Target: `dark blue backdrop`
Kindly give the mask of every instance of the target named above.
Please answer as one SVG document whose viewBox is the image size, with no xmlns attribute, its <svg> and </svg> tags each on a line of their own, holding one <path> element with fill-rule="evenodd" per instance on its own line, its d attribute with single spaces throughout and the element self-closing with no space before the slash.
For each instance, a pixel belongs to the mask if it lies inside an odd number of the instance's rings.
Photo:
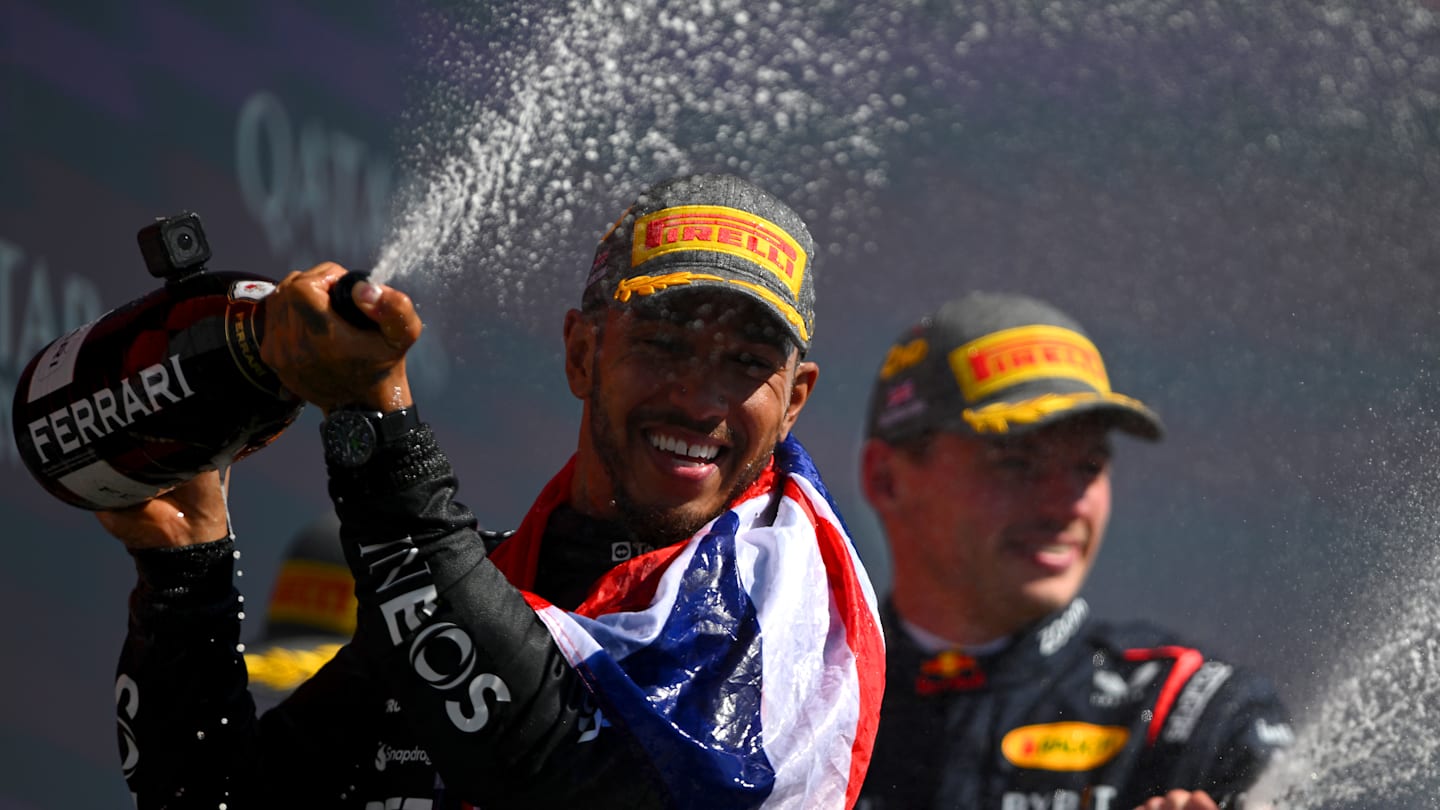
<svg viewBox="0 0 1440 810">
<path fill-rule="evenodd" d="M 1041 294 L 1080 317 L 1107 356 L 1117 389 L 1144 399 L 1167 419 L 1167 442 L 1119 447 L 1116 520 L 1088 595 L 1103 615 L 1148 615 L 1275 676 L 1303 717 L 1314 716 L 1352 660 L 1380 643 L 1396 615 L 1427 610 L 1436 579 L 1432 558 L 1434 399 L 1440 70 L 1433 4 L 1394 1 L 1357 10 L 1301 3 L 1125 4 L 802 3 L 750 14 L 742 4 L 637 2 L 607 19 L 573 6 L 256 0 L 246 4 L 0 0 L 0 406 L 8 409 L 19 370 L 48 340 L 151 288 L 132 235 L 153 217 L 191 208 L 203 216 L 216 255 L 212 267 L 280 275 L 324 257 L 368 267 L 392 233 L 395 200 L 421 200 L 437 156 L 417 134 L 496 114 L 530 139 L 508 154 L 497 229 L 452 246 L 462 268 L 438 280 L 401 276 L 430 323 L 416 371 L 421 401 L 461 472 L 465 500 L 492 526 L 511 526 L 571 450 L 578 410 L 559 376 L 559 318 L 577 298 L 591 246 L 639 186 L 674 168 L 746 170 L 806 211 L 821 242 L 817 346 L 821 385 L 797 432 L 826 474 L 883 591 L 888 569 L 853 473 L 868 382 L 894 335 L 921 312 L 970 287 Z M 0 809 L 124 806 L 114 740 L 113 673 L 133 573 L 128 558 L 88 515 L 49 499 L 21 467 L 8 432 L 0 435 L 0 613 Z M 274 445 L 236 468 L 232 509 L 244 554 L 242 586 L 253 604 L 263 602 L 287 538 L 327 507 L 313 411 Z M 514 114 L 539 102 L 591 116 L 529 122 Z M 640 89 L 665 77 L 671 106 L 657 107 Z M 545 247 L 517 251 L 521 232 Z M 550 83 L 547 63 L 574 72 Z M 607 94 L 569 93 L 604 82 Z"/>
</svg>

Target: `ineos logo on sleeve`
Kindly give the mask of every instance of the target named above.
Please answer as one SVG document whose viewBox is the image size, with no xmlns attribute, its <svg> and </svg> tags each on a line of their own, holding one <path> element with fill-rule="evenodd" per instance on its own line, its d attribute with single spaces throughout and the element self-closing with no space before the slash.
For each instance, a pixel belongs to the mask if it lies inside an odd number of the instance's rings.
<svg viewBox="0 0 1440 810">
<path fill-rule="evenodd" d="M 484 696 L 488 692 L 494 696 L 496 703 L 510 702 L 511 698 L 507 684 L 496 675 L 489 673 L 481 673 L 470 682 L 466 697 L 469 704 L 469 714 L 463 713 L 461 704 L 457 701 L 449 701 L 445 703 L 447 715 L 455 726 L 465 733 L 481 730 L 488 722 L 490 710 Z"/>
<path fill-rule="evenodd" d="M 423 679 L 436 689 L 447 690 L 462 682 L 474 667 L 475 661 L 473 642 L 463 629 L 452 623 L 445 622 L 427 627 L 415 637 L 410 650 L 410 661 L 413 669 Z M 441 659 L 455 657 L 454 673 L 441 672 L 432 665 L 428 653 L 434 653 L 443 642 L 448 642 L 455 647 L 457 656 L 441 655 Z"/>
<path fill-rule="evenodd" d="M 374 591 L 377 595 L 392 590 L 402 583 L 419 584 L 410 590 L 388 599 L 378 606 L 393 644 L 399 648 L 411 632 L 408 659 L 413 671 L 432 688 L 445 693 L 464 692 L 460 699 L 445 701 L 446 715 L 461 732 L 476 732 L 488 723 L 490 710 L 484 697 L 489 692 L 497 703 L 511 701 L 510 691 L 503 680 L 491 673 L 472 674 L 478 668 L 474 641 L 464 629 L 452 622 L 438 621 L 427 625 L 439 608 L 439 595 L 428 568 L 410 539 L 401 540 L 359 546 L 361 558 L 368 563 L 370 572 L 380 580 Z"/>
<path fill-rule="evenodd" d="M 411 665 L 416 674 L 434 688 L 443 692 L 451 691 L 469 679 L 464 696 L 466 706 L 457 700 L 447 700 L 445 706 L 447 715 L 457 728 L 466 733 L 481 730 L 489 721 L 489 708 L 484 697 L 488 691 L 498 702 L 509 702 L 511 698 L 507 683 L 492 673 L 480 673 L 471 680 L 470 676 L 476 665 L 476 660 L 473 641 L 463 629 L 451 622 L 443 622 L 424 628 L 413 640 L 409 655 Z M 454 663 L 442 670 L 442 660 Z"/>
</svg>

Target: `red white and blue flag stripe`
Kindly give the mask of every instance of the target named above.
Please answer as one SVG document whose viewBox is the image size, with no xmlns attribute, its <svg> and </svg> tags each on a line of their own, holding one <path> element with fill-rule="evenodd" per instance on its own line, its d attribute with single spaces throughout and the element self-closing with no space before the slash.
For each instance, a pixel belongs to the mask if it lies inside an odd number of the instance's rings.
<svg viewBox="0 0 1440 810">
<path fill-rule="evenodd" d="M 686 808 L 847 808 L 853 806 L 869 762 L 883 690 L 884 650 L 875 596 L 846 529 L 808 455 L 794 438 L 777 445 L 774 463 L 731 507 L 686 541 L 625 561 L 604 577 L 578 609 L 566 612 L 527 592 L 531 604 L 572 666 L 588 681 L 607 725 L 624 727 L 653 758 L 670 791 Z M 522 590 L 533 580 L 539 542 L 550 512 L 568 496 L 573 461 L 545 489 L 515 535 L 499 547 L 491 558 Z"/>
</svg>

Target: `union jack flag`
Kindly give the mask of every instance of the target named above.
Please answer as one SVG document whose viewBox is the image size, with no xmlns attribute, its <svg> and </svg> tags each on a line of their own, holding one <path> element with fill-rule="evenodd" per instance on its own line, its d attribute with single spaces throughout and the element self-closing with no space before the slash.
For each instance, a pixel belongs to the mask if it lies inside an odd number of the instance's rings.
<svg viewBox="0 0 1440 810">
<path fill-rule="evenodd" d="M 850 808 L 855 802 L 870 759 L 883 690 L 884 646 L 873 590 L 847 531 L 815 467 L 798 440 L 782 441 L 768 470 L 727 510 L 686 541 L 626 560 L 606 574 L 576 611 L 565 611 L 527 592 L 527 598 L 572 666 L 587 680 L 608 725 L 625 727 L 654 760 L 671 793 L 688 808 Z M 519 588 L 533 583 L 539 543 L 548 514 L 568 494 L 573 462 L 547 486 L 517 532 L 490 557 Z"/>
</svg>

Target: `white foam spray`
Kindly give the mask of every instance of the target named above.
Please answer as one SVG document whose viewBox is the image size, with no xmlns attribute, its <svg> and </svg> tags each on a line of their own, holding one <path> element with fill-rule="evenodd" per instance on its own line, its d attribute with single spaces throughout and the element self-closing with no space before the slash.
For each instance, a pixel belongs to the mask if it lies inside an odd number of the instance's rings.
<svg viewBox="0 0 1440 810">
<path fill-rule="evenodd" d="M 884 182 L 882 139 L 902 123 L 903 98 L 876 96 L 877 71 L 887 54 L 819 6 L 726 0 L 601 2 L 574 0 L 554 9 L 538 6 L 466 20 L 436 20 L 425 36 L 435 81 L 412 118 L 413 144 L 406 158 L 415 182 L 403 192 L 397 225 L 374 270 L 379 281 L 416 274 L 477 282 L 509 313 L 554 291 L 576 301 L 595 241 L 641 188 L 667 176 L 694 171 L 731 171 L 749 176 L 793 204 L 804 216 L 842 222 L 861 213 L 866 191 Z"/>
<path fill-rule="evenodd" d="M 874 247 L 858 223 L 898 162 L 922 177 L 927 151 L 968 150 L 981 160 L 1030 159 L 1036 148 L 1081 166 L 1089 153 L 1131 148 L 1169 148 L 1186 161 L 1199 153 L 1220 184 L 1243 188 L 1267 162 L 1290 159 L 1329 166 L 1320 137 L 1361 135 L 1376 160 L 1402 165 L 1440 182 L 1440 158 L 1425 120 L 1436 108 L 1440 63 L 1425 45 L 1437 29 L 1435 12 L 1419 0 L 1191 4 L 1172 0 L 1127 0 L 1098 7 L 1084 2 L 877 0 L 575 0 L 554 4 L 531 2 L 452 4 L 421 19 L 419 42 L 428 65 L 402 135 L 404 176 L 395 225 L 373 271 L 381 281 L 404 275 L 465 282 L 520 317 L 528 300 L 574 299 L 596 239 L 642 187 L 669 175 L 707 169 L 745 174 L 797 207 L 828 252 Z"/>
<path fill-rule="evenodd" d="M 1369 528 L 1353 538 L 1385 561 L 1361 586 L 1365 595 L 1347 626 L 1327 629 L 1336 667 L 1316 706 L 1294 707 L 1298 718 L 1296 746 L 1263 776 L 1249 794 L 1243 807 L 1306 810 L 1350 808 L 1440 808 L 1440 695 L 1440 559 L 1435 543 L 1440 534 L 1440 487 L 1430 470 L 1413 480 L 1397 498 L 1377 492 L 1400 471 L 1377 468 L 1376 492 L 1356 493 L 1356 500 L 1369 506 L 1358 516 Z"/>
</svg>

